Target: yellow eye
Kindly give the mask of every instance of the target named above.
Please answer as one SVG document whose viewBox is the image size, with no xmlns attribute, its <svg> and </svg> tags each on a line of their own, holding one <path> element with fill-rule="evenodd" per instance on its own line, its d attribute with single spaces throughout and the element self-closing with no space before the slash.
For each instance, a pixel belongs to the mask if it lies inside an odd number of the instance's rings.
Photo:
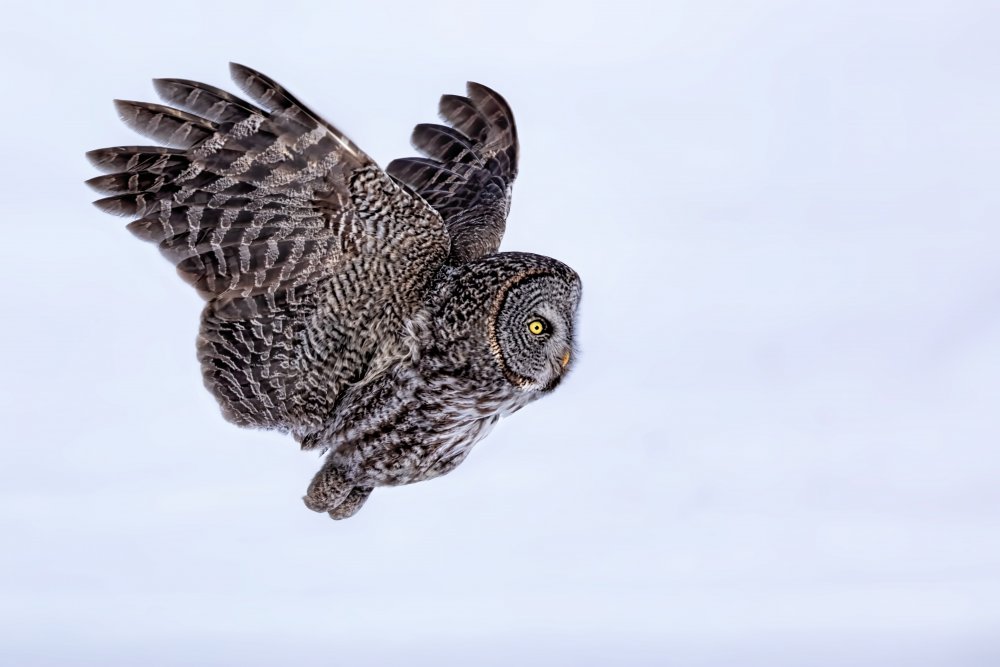
<svg viewBox="0 0 1000 667">
<path fill-rule="evenodd" d="M 531 321 L 528 325 L 528 329 L 532 334 L 536 335 L 540 335 L 546 330 L 546 326 L 543 320 L 536 319 Z"/>
</svg>

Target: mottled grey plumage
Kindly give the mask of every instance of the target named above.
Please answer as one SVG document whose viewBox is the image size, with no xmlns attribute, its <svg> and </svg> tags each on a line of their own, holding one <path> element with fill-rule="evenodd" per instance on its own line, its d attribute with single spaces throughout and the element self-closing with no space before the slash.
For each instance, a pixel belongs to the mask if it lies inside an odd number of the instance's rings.
<svg viewBox="0 0 1000 667">
<path fill-rule="evenodd" d="M 228 419 L 240 425 L 290 431 L 304 447 L 328 451 L 326 462 L 304 498 L 310 508 L 341 519 L 357 512 L 375 486 L 411 483 L 446 473 L 455 467 L 499 419 L 555 388 L 569 367 L 580 286 L 578 275 L 555 259 L 524 253 L 496 253 L 503 234 L 518 157 L 516 130 L 509 106 L 495 91 L 470 82 L 467 97 L 443 96 L 439 110 L 450 126 L 417 125 L 412 142 L 428 157 L 394 160 L 385 172 L 345 136 L 264 75 L 234 63 L 232 77 L 257 106 L 209 85 L 178 79 L 155 80 L 156 90 L 176 108 L 137 102 L 115 102 L 124 122 L 167 147 L 130 146 L 92 151 L 87 156 L 107 174 L 87 182 L 110 196 L 94 202 L 105 211 L 135 217 L 128 229 L 155 244 L 206 300 L 197 347 L 205 381 Z"/>
</svg>

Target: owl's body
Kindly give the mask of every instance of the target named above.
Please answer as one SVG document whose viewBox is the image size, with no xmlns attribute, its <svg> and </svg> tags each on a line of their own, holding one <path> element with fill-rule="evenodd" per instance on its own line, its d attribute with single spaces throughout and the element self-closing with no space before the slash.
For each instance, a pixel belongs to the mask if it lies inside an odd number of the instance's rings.
<svg viewBox="0 0 1000 667">
<path fill-rule="evenodd" d="M 440 113 L 452 126 L 418 125 L 412 139 L 428 157 L 397 160 L 384 172 L 344 136 L 268 78 L 244 67 L 233 66 L 234 79 L 264 110 L 203 83 L 158 79 L 157 90 L 169 101 L 191 112 L 142 103 L 118 103 L 123 119 L 139 131 L 173 146 L 102 149 L 88 154 L 97 166 L 114 173 L 88 181 L 97 189 L 118 194 L 96 202 L 102 209 L 139 218 L 128 226 L 137 236 L 154 242 L 207 300 L 197 346 L 204 377 L 227 419 L 241 425 L 290 431 L 304 448 L 326 450 L 327 459 L 304 498 L 308 507 L 340 519 L 356 513 L 375 486 L 408 484 L 452 471 L 500 419 L 554 389 L 567 370 L 572 356 L 574 318 L 580 295 L 579 276 L 555 259 L 524 253 L 495 253 L 503 233 L 517 158 L 516 132 L 508 105 L 493 90 L 470 83 L 469 97 L 443 96 Z"/>
</svg>

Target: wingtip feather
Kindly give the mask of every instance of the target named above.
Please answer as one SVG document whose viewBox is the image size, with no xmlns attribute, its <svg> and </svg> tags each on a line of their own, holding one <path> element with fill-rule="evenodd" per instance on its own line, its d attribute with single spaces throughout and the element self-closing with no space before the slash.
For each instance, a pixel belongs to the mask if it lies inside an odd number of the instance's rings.
<svg viewBox="0 0 1000 667">
<path fill-rule="evenodd" d="M 103 149 L 94 149 L 86 152 L 85 156 L 89 163 L 94 167 L 102 170 L 106 168 L 106 165 L 108 153 L 108 149 L 101 148 Z"/>
<path fill-rule="evenodd" d="M 108 175 L 101 175 L 85 180 L 84 183 L 94 190 L 101 193 L 105 193 L 106 191 L 104 184 L 108 180 Z M 96 206 L 97 201 L 94 202 Z"/>
<path fill-rule="evenodd" d="M 120 196 L 113 196 L 99 199 L 92 202 L 92 204 L 103 212 L 113 215 L 124 217 L 130 216 L 134 214 L 134 209 L 127 208 L 122 205 L 122 201 Z"/>
</svg>

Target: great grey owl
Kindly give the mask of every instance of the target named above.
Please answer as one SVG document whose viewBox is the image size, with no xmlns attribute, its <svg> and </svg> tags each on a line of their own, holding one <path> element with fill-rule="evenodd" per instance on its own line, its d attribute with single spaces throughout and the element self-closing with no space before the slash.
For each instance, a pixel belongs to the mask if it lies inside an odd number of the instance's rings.
<svg viewBox="0 0 1000 667">
<path fill-rule="evenodd" d="M 303 447 L 328 453 L 303 499 L 309 508 L 339 520 L 356 514 L 375 486 L 407 484 L 445 474 L 457 466 L 498 420 L 556 388 L 571 366 L 581 281 L 573 270 L 552 258 L 521 252 L 498 253 L 519 158 L 516 130 L 510 107 L 499 94 L 480 84 L 468 83 L 467 97 L 444 95 L 438 112 L 449 125 L 421 124 L 413 130 L 412 144 L 426 156 L 394 160 L 384 171 L 353 142 L 269 78 L 247 67 L 231 64 L 231 76 L 255 105 L 210 85 L 179 79 L 155 79 L 156 90 L 171 106 L 116 100 L 116 108 L 126 125 L 165 146 L 130 146 L 94 150 L 87 157 L 106 174 L 87 183 L 110 196 L 94 203 L 106 212 L 137 218 L 127 226 L 139 238 L 153 242 L 206 301 L 196 346 L 206 385 L 218 400 L 225 418 L 239 425 L 289 431 Z"/>
</svg>

